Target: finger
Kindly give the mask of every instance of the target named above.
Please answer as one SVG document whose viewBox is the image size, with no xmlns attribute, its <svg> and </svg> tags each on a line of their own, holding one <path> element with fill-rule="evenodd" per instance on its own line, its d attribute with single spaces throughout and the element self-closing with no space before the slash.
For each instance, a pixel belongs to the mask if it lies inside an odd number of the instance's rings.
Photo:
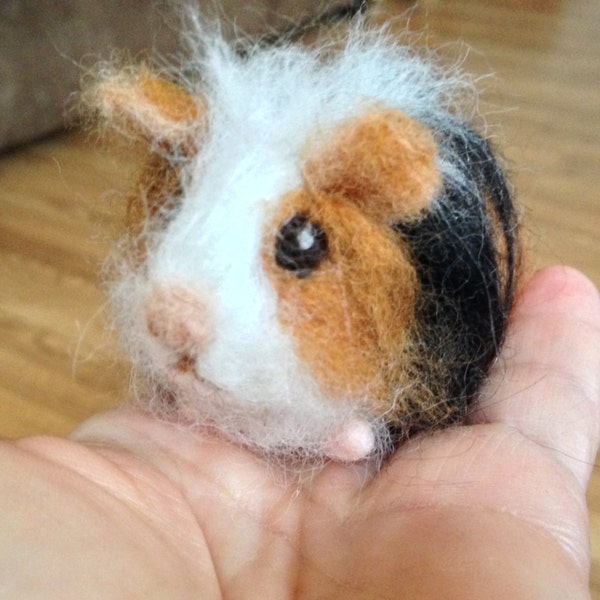
<svg viewBox="0 0 600 600">
<path fill-rule="evenodd" d="M 598 293 L 591 282 L 577 272 L 566 268 L 553 267 L 537 273 L 528 284 L 514 310 L 503 350 L 482 393 L 471 420 L 476 423 L 502 423 L 518 429 L 524 436 L 553 451 L 558 459 L 570 469 L 584 487 L 587 483 L 598 447 L 600 431 L 600 301 Z"/>
</svg>

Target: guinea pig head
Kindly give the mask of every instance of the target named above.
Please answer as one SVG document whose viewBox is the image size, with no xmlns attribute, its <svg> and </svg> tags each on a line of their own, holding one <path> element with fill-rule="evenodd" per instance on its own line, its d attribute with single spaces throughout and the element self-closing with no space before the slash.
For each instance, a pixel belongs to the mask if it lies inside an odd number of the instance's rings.
<svg viewBox="0 0 600 600">
<path fill-rule="evenodd" d="M 439 194 L 443 183 L 436 165 L 436 145 L 430 131 L 398 110 L 378 108 L 340 124 L 325 135 L 308 136 L 300 157 L 279 163 L 267 149 L 255 150 L 249 162 L 242 146 L 226 157 L 219 147 L 226 135 L 211 132 L 210 108 L 176 86 L 145 76 L 105 83 L 98 104 L 105 115 L 117 115 L 123 127 L 148 141 L 148 157 L 129 208 L 129 223 L 134 250 L 130 274 L 114 287 L 120 308 L 127 305 L 126 338 L 138 367 L 180 419 L 210 427 L 231 438 L 269 452 L 324 455 L 343 460 L 361 459 L 387 443 L 387 424 L 409 410 L 406 391 L 414 385 L 414 335 L 419 281 L 407 245 L 392 225 L 418 217 Z"/>
</svg>

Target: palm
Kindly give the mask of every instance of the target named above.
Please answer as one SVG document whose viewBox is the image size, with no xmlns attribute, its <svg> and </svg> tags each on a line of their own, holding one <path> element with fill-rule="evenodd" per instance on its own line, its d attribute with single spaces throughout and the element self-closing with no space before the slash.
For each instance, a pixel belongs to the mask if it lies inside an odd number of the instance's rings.
<svg viewBox="0 0 600 600">
<path fill-rule="evenodd" d="M 166 590 L 163 596 L 154 587 L 152 598 L 477 598 L 518 597 L 520 580 L 507 574 L 500 596 L 485 591 L 505 569 L 521 569 L 520 559 L 531 556 L 526 572 L 536 574 L 538 553 L 551 557 L 552 571 L 537 574 L 552 581 L 546 598 L 585 597 L 588 561 L 585 489 L 598 438 L 598 398 L 600 363 L 598 299 L 585 282 L 561 270 L 537 278 L 517 311 L 503 361 L 499 362 L 470 426 L 420 437 L 403 446 L 376 476 L 363 465 L 347 466 L 331 463 L 301 483 L 286 482 L 279 469 L 226 442 L 182 430 L 131 411 L 100 416 L 84 425 L 73 437 L 84 444 L 64 443 L 57 451 L 47 440 L 22 442 L 40 454 L 53 455 L 93 483 L 94 502 L 102 504 L 101 519 L 110 520 L 119 550 L 137 544 L 128 561 L 142 573 L 159 574 Z M 477 586 L 464 586 L 475 570 Z M 137 519 L 120 529 L 132 510 Z M 537 348 L 549 348 L 538 361 Z M 560 424 L 568 414 L 569 428 Z"/>
</svg>

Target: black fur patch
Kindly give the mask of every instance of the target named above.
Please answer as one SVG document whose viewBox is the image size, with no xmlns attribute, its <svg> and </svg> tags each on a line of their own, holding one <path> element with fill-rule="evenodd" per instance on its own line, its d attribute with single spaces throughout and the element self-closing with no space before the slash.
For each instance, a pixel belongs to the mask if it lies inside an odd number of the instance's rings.
<svg viewBox="0 0 600 600">
<path fill-rule="evenodd" d="M 435 201 L 433 208 L 415 219 L 393 225 L 408 243 L 422 289 L 416 306 L 418 327 L 415 337 L 419 357 L 416 369 L 423 374 L 437 404 L 430 414 L 418 404 L 419 389 L 415 393 L 415 405 L 419 414 L 410 414 L 391 427 L 393 438 L 398 442 L 415 432 L 438 425 L 461 421 L 478 390 L 500 348 L 514 294 L 514 274 L 517 261 L 516 238 L 517 219 L 510 192 L 503 174 L 487 142 L 466 127 L 463 135 L 451 135 L 442 141 L 444 154 L 450 157 L 465 177 L 467 184 L 446 181 L 443 196 Z M 494 241 L 499 236 L 503 241 L 502 256 Z M 440 416 L 446 422 L 438 423 Z"/>
</svg>

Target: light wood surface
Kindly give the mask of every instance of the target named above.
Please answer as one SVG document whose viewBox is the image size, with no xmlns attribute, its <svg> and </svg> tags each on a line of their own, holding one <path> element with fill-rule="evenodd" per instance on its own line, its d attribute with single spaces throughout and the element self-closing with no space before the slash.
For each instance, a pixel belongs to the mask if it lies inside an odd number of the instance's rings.
<svg viewBox="0 0 600 600">
<path fill-rule="evenodd" d="M 134 162 L 128 154 L 109 155 L 83 134 L 69 133 L 0 156 L 0 437 L 15 437 L 40 433 L 64 435 L 89 415 L 127 399 L 127 368 L 110 334 L 105 331 L 103 297 L 98 284 L 100 267 L 123 217 L 122 195 Z M 445 46 L 443 52 L 459 57 L 470 46 L 464 66 L 480 76 L 493 73 L 494 77 L 481 79 L 482 110 L 487 113 L 492 137 L 508 159 L 530 233 L 534 266 L 561 263 L 576 266 L 600 286 L 600 198 L 600 2 L 596 0 L 458 0 L 447 2 L 429 0 L 410 14 L 411 28 L 425 32 L 419 39 L 435 47 L 460 40 L 464 43 Z M 591 580 L 592 597 L 600 600 L 600 469 L 595 469 L 588 495 L 591 515 L 593 560 Z M 381 3 L 399 15 L 407 6 L 403 2 Z"/>
</svg>

